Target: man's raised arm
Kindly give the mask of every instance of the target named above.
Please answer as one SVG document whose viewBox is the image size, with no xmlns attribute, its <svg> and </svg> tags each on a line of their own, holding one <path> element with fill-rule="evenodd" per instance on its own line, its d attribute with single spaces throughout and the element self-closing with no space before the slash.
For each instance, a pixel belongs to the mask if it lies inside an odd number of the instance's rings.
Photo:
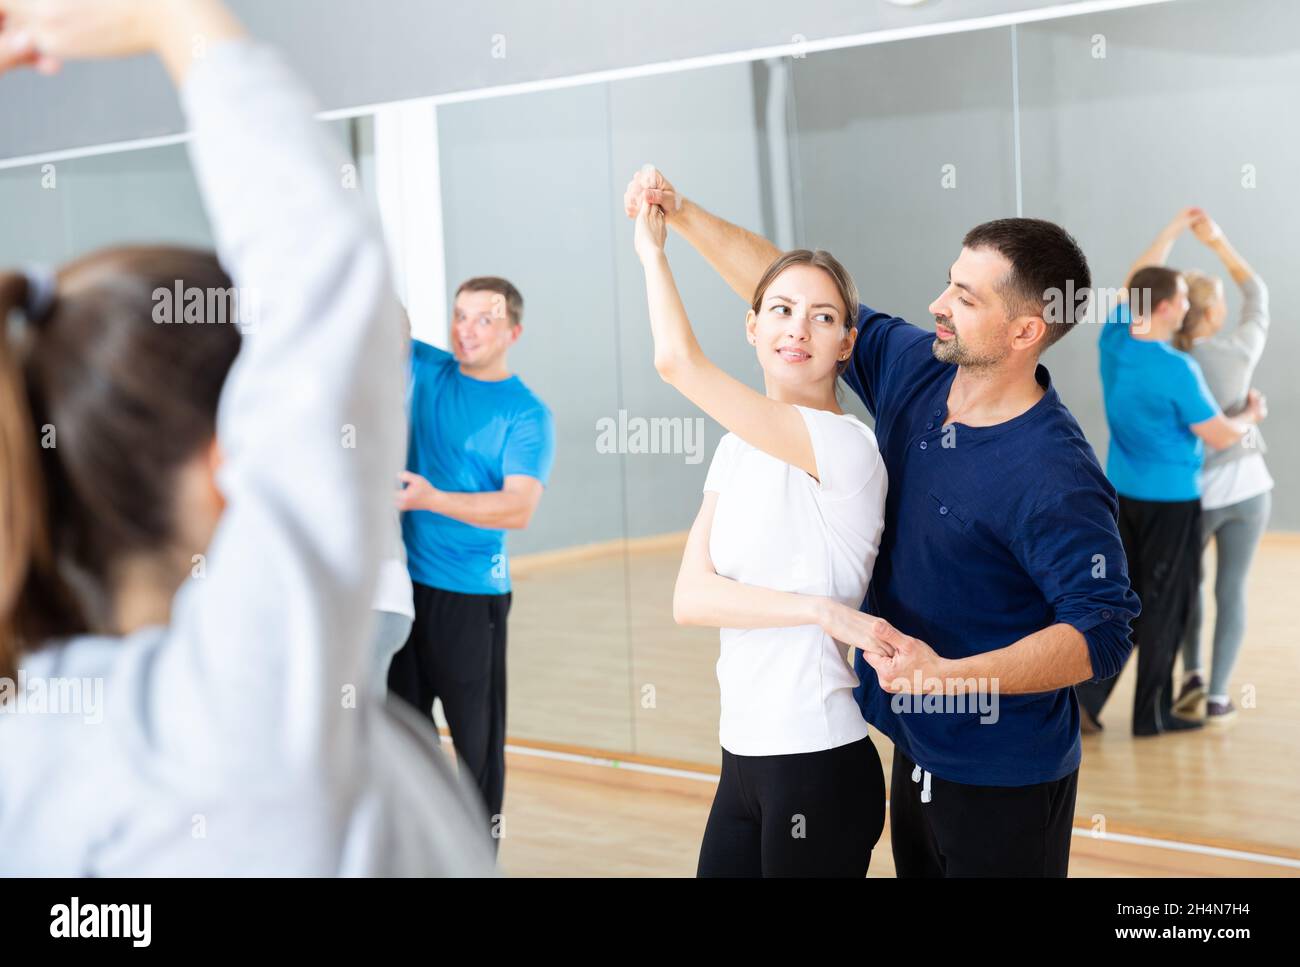
<svg viewBox="0 0 1300 967">
<path fill-rule="evenodd" d="M 644 200 L 663 209 L 669 226 L 687 240 L 746 302 L 750 301 L 764 271 L 782 253 L 770 241 L 716 216 L 679 194 L 657 169 L 647 164 L 634 174 L 627 187 L 624 199 L 625 213 L 634 220 Z"/>
</svg>

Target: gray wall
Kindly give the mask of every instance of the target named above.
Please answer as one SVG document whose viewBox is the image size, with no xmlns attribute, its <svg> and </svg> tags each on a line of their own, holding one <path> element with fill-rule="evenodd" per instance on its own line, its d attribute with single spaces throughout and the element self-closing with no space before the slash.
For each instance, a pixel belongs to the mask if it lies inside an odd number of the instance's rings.
<svg viewBox="0 0 1300 967">
<path fill-rule="evenodd" d="M 704 420 L 705 434 L 701 462 L 688 465 L 685 455 L 628 455 L 628 537 L 688 529 L 698 507 L 707 467 L 723 430 L 659 377 L 653 366 L 653 341 L 648 321 L 644 274 L 632 246 L 633 224 L 621 212 L 621 194 L 634 171 L 647 161 L 656 164 L 681 192 L 706 199 L 712 209 L 727 219 L 767 232 L 761 216 L 764 190 L 759 173 L 759 146 L 753 108 L 753 71 L 750 65 L 735 65 L 701 72 L 620 82 L 611 86 L 612 150 L 618 204 L 610 203 L 618 285 L 623 401 L 630 415 Z M 671 233 L 667 248 L 681 296 L 706 354 L 727 372 L 762 390 L 761 370 L 742 326 L 748 307 L 682 239 Z"/>
<path fill-rule="evenodd" d="M 789 43 L 797 33 L 809 40 L 1073 4 L 1084 0 L 932 0 L 915 9 L 898 8 L 880 0 L 806 0 L 796 5 L 783 0 L 621 0 L 484 0 L 455 4 L 439 0 L 230 0 L 230 4 L 255 34 L 281 47 L 309 80 L 325 108 L 336 109 Z M 51 80 L 28 74 L 13 75 L 0 83 L 0 158 L 180 132 L 184 123 L 159 65 L 148 57 L 128 61 L 67 67 L 64 75 Z M 494 55 L 494 35 L 504 36 L 504 57 Z"/>
<path fill-rule="evenodd" d="M 4 219 L 0 237 L 0 267 L 32 262 L 57 264 L 104 246 L 132 242 L 212 246 L 211 229 L 198 192 L 187 150 L 182 144 L 110 154 L 90 156 L 0 170 L 0 209 Z M 347 145 L 349 121 L 328 122 L 340 144 Z"/>
<path fill-rule="evenodd" d="M 69 160 L 50 166 L 30 166 L 0 171 L 0 211 L 4 212 L 5 231 L 0 232 L 0 265 L 9 266 L 31 261 L 56 264 L 104 245 L 132 241 L 165 242 L 210 246 L 210 232 L 185 151 L 181 146 L 158 149 Z"/>
</svg>

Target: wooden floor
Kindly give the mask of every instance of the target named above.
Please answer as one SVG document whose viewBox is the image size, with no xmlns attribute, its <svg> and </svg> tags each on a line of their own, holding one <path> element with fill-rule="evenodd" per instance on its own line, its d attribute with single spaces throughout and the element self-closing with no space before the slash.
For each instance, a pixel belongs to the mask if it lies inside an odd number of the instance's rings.
<svg viewBox="0 0 1300 967">
<path fill-rule="evenodd" d="M 692 780 L 693 792 L 658 781 L 627 784 L 624 776 L 601 778 L 557 769 L 553 763 L 522 756 L 510 756 L 505 808 L 506 826 L 500 849 L 500 865 L 505 875 L 532 877 L 690 877 L 695 873 L 699 846 L 715 785 Z M 1072 844 L 1070 875 L 1078 877 L 1300 877 L 1299 868 L 1175 849 L 1170 846 L 1134 844 L 1122 835 L 1094 836 L 1090 830 L 1077 828 Z M 869 877 L 894 877 L 888 822 L 873 854 Z M 620 772 L 608 767 L 588 767 L 588 771 Z"/>
<path fill-rule="evenodd" d="M 1249 633 L 1233 683 L 1233 700 L 1242 707 L 1244 694 L 1254 700 L 1228 728 L 1134 740 L 1128 733 L 1135 669 L 1127 667 L 1103 716 L 1106 732 L 1085 738 L 1072 861 L 1073 875 L 1296 875 L 1300 870 L 1128 842 L 1129 835 L 1300 859 L 1300 641 L 1291 593 L 1300 583 L 1300 535 L 1267 534 L 1251 576 Z M 716 631 L 678 628 L 670 619 L 671 588 L 680 554 L 680 539 L 670 536 L 627 550 L 516 562 L 510 637 L 510 736 L 523 744 L 594 750 L 613 758 L 639 758 L 716 774 L 719 761 L 717 738 Z M 507 835 L 501 853 L 504 870 L 517 875 L 691 875 L 713 788 L 708 782 L 639 777 L 630 786 L 628 770 L 558 765 L 554 760 L 512 754 L 506 802 Z M 892 875 L 887 830 L 873 860 L 872 875 Z M 873 731 L 888 776 L 891 744 Z M 1213 587 L 1213 553 L 1207 558 L 1207 587 Z M 1212 596 L 1208 602 L 1207 633 L 1213 620 Z"/>
</svg>

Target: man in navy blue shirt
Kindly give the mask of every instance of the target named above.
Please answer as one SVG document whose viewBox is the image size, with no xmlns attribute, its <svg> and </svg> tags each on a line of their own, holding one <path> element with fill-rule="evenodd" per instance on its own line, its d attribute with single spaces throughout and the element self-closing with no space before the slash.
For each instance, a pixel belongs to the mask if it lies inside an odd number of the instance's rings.
<svg viewBox="0 0 1300 967">
<path fill-rule="evenodd" d="M 900 876 L 1066 875 L 1081 752 L 1079 708 L 1072 684 L 1115 676 L 1131 649 L 1130 624 L 1138 611 L 1117 526 L 1117 499 L 1082 431 L 1053 388 L 1039 354 L 1073 327 L 1086 307 L 1074 304 L 1091 287 L 1087 261 L 1070 235 L 1049 222 L 1016 218 L 985 223 L 968 232 L 946 288 L 930 306 L 937 328 L 932 334 L 886 313 L 860 306 L 855 353 L 845 379 L 871 411 L 890 480 L 881 546 L 864 608 L 880 618 L 875 635 L 895 649 L 890 659 L 857 653 L 858 700 L 866 719 L 895 741 L 889 818 L 895 865 Z M 746 300 L 766 266 L 780 253 L 770 242 L 710 214 L 678 194 L 659 172 L 647 168 L 630 182 L 624 207 L 635 213 L 643 199 L 664 209 L 673 225 Z"/>
</svg>

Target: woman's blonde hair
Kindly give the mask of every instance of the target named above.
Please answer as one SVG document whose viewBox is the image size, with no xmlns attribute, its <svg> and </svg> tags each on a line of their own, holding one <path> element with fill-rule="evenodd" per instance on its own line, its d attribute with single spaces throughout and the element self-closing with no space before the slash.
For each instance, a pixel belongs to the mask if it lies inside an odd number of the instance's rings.
<svg viewBox="0 0 1300 967">
<path fill-rule="evenodd" d="M 1209 312 L 1218 301 L 1221 281 L 1217 278 L 1195 270 L 1184 270 L 1182 274 L 1186 281 L 1188 288 L 1189 309 L 1180 330 L 1174 334 L 1173 341 L 1174 346 L 1184 352 L 1189 351 L 1195 340 L 1204 334 L 1205 325 Z"/>
</svg>

